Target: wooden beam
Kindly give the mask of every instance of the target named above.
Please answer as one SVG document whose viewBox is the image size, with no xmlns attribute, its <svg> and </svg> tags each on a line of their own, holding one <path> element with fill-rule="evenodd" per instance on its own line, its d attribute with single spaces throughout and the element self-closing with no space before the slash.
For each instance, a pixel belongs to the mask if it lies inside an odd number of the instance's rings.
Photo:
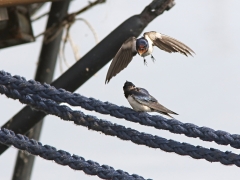
<svg viewBox="0 0 240 180">
<path fill-rule="evenodd" d="M 61 1 L 59 0 L 0 0 L 0 7 L 4 7 L 13 6 L 25 4 L 39 3 L 53 1 Z"/>
</svg>

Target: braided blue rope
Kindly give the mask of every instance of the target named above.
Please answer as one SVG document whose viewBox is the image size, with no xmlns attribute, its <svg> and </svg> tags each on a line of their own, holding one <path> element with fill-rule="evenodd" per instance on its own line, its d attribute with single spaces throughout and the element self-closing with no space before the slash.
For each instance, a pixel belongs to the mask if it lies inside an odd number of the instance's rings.
<svg viewBox="0 0 240 180">
<path fill-rule="evenodd" d="M 0 70 L 0 84 L 16 90 L 23 95 L 32 94 L 38 94 L 42 97 L 47 99 L 51 99 L 55 101 L 60 103 L 65 102 L 73 106 L 80 106 L 85 109 L 98 112 L 104 114 L 108 114 L 115 117 L 119 118 L 123 118 L 127 120 L 132 122 L 136 122 L 140 124 L 154 127 L 158 129 L 168 130 L 173 133 L 184 134 L 189 137 L 199 138 L 205 141 L 213 141 L 218 144 L 225 145 L 231 144 L 230 145 L 235 148 L 240 149 L 240 135 L 236 134 L 231 134 L 227 132 L 219 130 L 217 131 L 207 127 L 199 127 L 193 124 L 189 123 L 183 123 L 174 119 L 170 120 L 166 119 L 161 116 L 152 116 L 146 113 L 139 113 L 125 107 L 120 107 L 116 105 L 107 102 L 103 102 L 92 98 L 87 98 L 76 93 L 71 93 L 62 89 L 57 89 L 54 87 L 47 84 L 41 84 L 33 80 L 28 81 L 24 78 L 19 76 L 12 76 L 8 73 Z"/>
<path fill-rule="evenodd" d="M 33 155 L 37 155 L 47 160 L 53 160 L 58 164 L 66 166 L 66 165 L 75 170 L 81 170 L 85 172 L 86 174 L 91 175 L 96 175 L 102 179 L 127 180 L 125 179 L 134 180 L 144 180 L 144 178 L 136 174 L 130 175 L 128 173 L 121 170 L 116 170 L 113 168 L 109 166 L 105 165 L 100 166 L 98 163 L 90 160 L 87 161 L 82 157 L 76 155 L 72 155 L 69 153 L 65 151 L 61 150 L 56 150 L 56 148 L 48 145 L 42 145 L 41 143 L 20 134 L 16 135 L 15 134 L 14 132 L 3 128 L 3 129 L 0 130 L 0 143 L 7 145 L 12 145 L 17 148 L 21 150 L 24 150 Z"/>
<path fill-rule="evenodd" d="M 99 131 L 107 135 L 115 136 L 123 140 L 129 140 L 137 144 L 145 145 L 154 148 L 158 148 L 164 151 L 169 152 L 174 152 L 180 155 L 187 155 L 193 158 L 198 159 L 204 159 L 211 162 L 219 162 L 225 165 L 230 165 L 234 164 L 240 168 L 240 155 L 235 154 L 230 152 L 223 152 L 219 150 L 211 148 L 209 149 L 198 146 L 194 146 L 186 143 L 182 143 L 171 140 L 169 140 L 157 136 L 153 136 L 149 134 L 139 132 L 130 128 L 126 128 L 122 126 L 116 124 L 112 124 L 111 122 L 99 119 L 93 116 L 86 115 L 80 111 L 74 111 L 66 106 L 57 104 L 56 102 L 49 99 L 42 99 L 39 95 L 35 94 L 25 95 L 20 94 L 16 89 L 12 90 L 6 86 L 0 85 L 0 93 L 5 94 L 5 95 L 14 99 L 19 99 L 20 102 L 27 104 L 38 110 L 42 111 L 46 113 L 55 115 L 65 120 L 73 121 L 76 125 L 81 125 L 93 130 Z"/>
</svg>

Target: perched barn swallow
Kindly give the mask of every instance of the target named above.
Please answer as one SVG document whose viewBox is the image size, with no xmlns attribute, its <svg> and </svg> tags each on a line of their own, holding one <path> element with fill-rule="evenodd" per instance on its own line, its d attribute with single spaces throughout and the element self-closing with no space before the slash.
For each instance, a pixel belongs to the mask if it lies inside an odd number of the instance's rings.
<svg viewBox="0 0 240 180">
<path fill-rule="evenodd" d="M 134 87 L 136 86 L 131 82 L 126 81 L 123 87 L 124 93 L 125 96 L 129 103 L 135 111 L 146 112 L 157 112 L 168 116 L 172 118 L 169 114 L 179 115 L 178 114 L 170 110 L 158 103 L 158 101 L 152 96 L 149 93 L 146 89 L 138 87 Z"/>
<path fill-rule="evenodd" d="M 194 53 L 194 51 L 184 44 L 177 40 L 168 36 L 152 31 L 144 33 L 143 37 L 136 39 L 135 37 L 131 37 L 124 42 L 113 59 L 107 73 L 105 83 L 108 83 L 112 77 L 116 75 L 122 70 L 127 67 L 127 66 L 131 61 L 132 59 L 137 53 L 144 58 L 144 64 L 146 64 L 145 56 L 151 55 L 151 57 L 153 61 L 155 60 L 153 56 L 152 55 L 153 50 L 153 46 L 156 46 L 161 49 L 170 53 L 174 52 L 178 52 L 183 54 L 187 56 L 192 54 L 190 53 Z"/>
</svg>

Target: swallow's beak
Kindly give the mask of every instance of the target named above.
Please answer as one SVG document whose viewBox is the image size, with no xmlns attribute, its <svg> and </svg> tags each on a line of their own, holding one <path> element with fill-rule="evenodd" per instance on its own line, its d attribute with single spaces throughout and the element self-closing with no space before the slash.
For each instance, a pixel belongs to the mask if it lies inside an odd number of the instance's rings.
<svg viewBox="0 0 240 180">
<path fill-rule="evenodd" d="M 141 57 L 142 55 L 143 54 L 147 51 L 143 48 L 139 48 L 141 49 L 138 49 L 138 52 Z"/>
</svg>

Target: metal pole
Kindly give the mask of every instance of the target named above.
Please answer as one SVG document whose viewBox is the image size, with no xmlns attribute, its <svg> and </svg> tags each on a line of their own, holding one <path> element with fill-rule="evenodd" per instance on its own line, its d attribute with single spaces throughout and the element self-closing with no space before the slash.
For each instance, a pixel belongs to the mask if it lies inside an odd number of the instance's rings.
<svg viewBox="0 0 240 180">
<path fill-rule="evenodd" d="M 138 37 L 146 26 L 155 18 L 166 10 L 168 10 L 174 5 L 173 0 L 154 0 L 145 8 L 141 14 L 131 17 L 125 21 L 113 31 L 104 39 L 82 58 L 56 80 L 51 84 L 57 88 L 63 88 L 69 91 L 74 91 L 80 86 L 84 83 L 100 69 L 112 59 L 124 41 L 131 36 Z M 46 114 L 36 111 L 31 111 L 30 107 L 26 107 L 17 114 L 2 127 L 10 129 L 17 133 L 24 134 L 43 118 Z M 0 154 L 4 152 L 8 147 L 4 145 L 0 144 Z M 104 84 L 104 78 L 103 81 Z"/>
<path fill-rule="evenodd" d="M 43 43 L 39 59 L 38 67 L 36 72 L 35 79 L 36 80 L 42 83 L 46 82 L 47 83 L 51 83 L 52 81 L 56 63 L 59 50 L 62 37 L 62 31 L 54 40 L 47 44 Z M 12 180 L 30 180 L 31 175 L 34 162 L 35 156 L 29 155 L 23 152 L 24 151 L 19 151 L 18 154 L 13 175 Z M 51 8 L 49 15 L 48 22 L 46 28 L 47 29 L 60 20 L 66 16 L 70 2 L 71 1 L 63 1 L 61 2 L 53 2 Z M 40 120 L 34 127 L 30 129 L 26 135 L 31 139 L 39 140 L 40 135 L 43 123 L 43 120 Z"/>
</svg>

